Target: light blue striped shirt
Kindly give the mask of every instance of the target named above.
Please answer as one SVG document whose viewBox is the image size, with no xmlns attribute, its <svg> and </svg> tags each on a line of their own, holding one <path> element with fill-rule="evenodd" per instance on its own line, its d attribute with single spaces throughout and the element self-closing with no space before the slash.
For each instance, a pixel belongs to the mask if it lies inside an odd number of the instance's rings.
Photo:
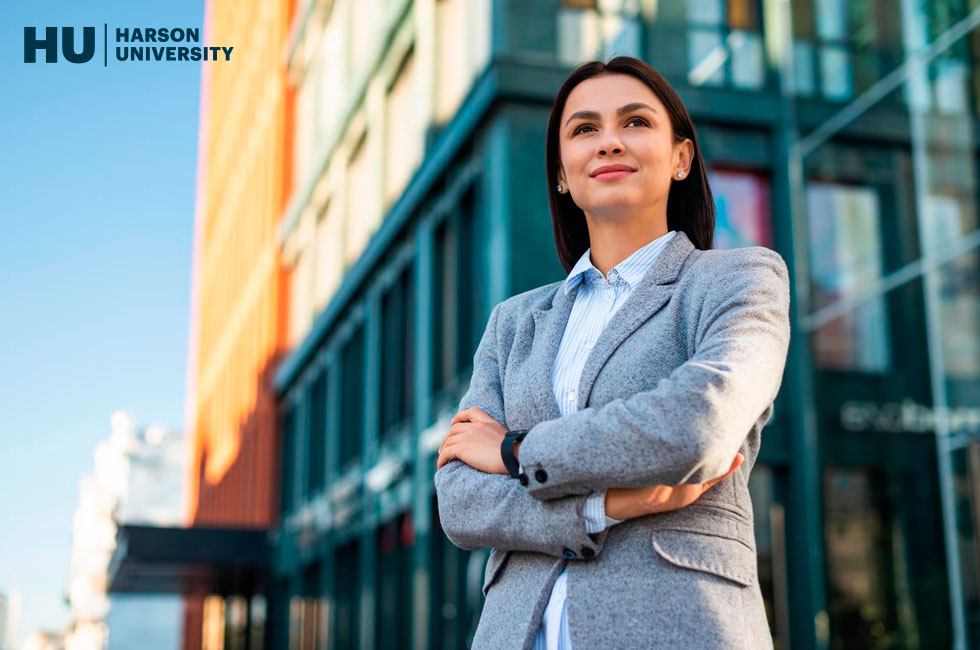
<svg viewBox="0 0 980 650">
<path fill-rule="evenodd" d="M 580 285 L 556 357 L 552 379 L 555 398 L 562 416 L 576 412 L 580 379 L 587 358 L 607 323 L 624 302 L 666 245 L 677 232 L 671 231 L 644 245 L 610 270 L 607 278 L 591 263 L 590 248 L 584 252 L 565 279 L 563 289 L 567 294 Z M 561 573 L 555 583 L 533 646 L 534 650 L 572 650 L 566 615 L 567 568 Z M 621 521 L 606 516 L 604 506 L 605 490 L 590 496 L 583 511 L 587 533 L 596 533 Z"/>
</svg>

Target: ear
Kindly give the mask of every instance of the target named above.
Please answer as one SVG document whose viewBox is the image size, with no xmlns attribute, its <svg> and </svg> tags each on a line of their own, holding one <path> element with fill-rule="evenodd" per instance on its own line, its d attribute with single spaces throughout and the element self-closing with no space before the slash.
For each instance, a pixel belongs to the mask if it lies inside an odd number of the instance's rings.
<svg viewBox="0 0 980 650">
<path fill-rule="evenodd" d="M 567 185 L 564 171 L 563 166 L 559 160 L 557 176 L 557 183 L 563 185 L 563 190 L 567 190 L 568 185 Z"/>
<path fill-rule="evenodd" d="M 689 138 L 685 138 L 685 140 L 675 146 L 675 159 L 676 159 L 674 171 L 675 177 L 677 172 L 684 172 L 684 179 L 690 175 L 690 170 L 693 163 L 694 151 L 694 147 L 693 143 Z"/>
</svg>

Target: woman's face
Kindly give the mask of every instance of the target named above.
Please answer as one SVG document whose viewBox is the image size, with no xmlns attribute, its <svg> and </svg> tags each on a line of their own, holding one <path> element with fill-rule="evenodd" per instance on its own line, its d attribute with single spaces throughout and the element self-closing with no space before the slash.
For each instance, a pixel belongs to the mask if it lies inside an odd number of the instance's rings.
<svg viewBox="0 0 980 650">
<path fill-rule="evenodd" d="M 671 182 L 687 180 L 693 156 L 693 144 L 689 138 L 675 145 L 670 120 L 663 105 L 649 87 L 640 80 L 626 74 L 609 74 L 590 78 L 577 85 L 568 96 L 560 121 L 560 162 L 558 178 L 562 193 L 570 193 L 576 205 L 590 215 L 623 215 L 653 209 L 662 204 L 664 211 Z M 612 165 L 626 166 L 627 170 L 601 173 L 601 168 Z M 682 179 L 676 175 L 683 171 Z"/>
</svg>

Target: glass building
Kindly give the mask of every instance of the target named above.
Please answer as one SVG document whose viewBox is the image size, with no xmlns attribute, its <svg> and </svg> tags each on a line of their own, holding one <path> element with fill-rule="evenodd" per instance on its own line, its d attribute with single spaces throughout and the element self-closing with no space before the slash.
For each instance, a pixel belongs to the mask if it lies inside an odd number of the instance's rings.
<svg viewBox="0 0 980 650">
<path fill-rule="evenodd" d="M 769 246 L 782 254 L 791 269 L 793 338 L 783 386 L 751 480 L 761 584 L 777 649 L 914 649 L 980 647 L 980 271 L 975 136 L 980 100 L 980 8 L 975 0 L 692 0 L 681 2 L 610 0 L 307 0 L 294 5 L 285 50 L 289 113 L 284 138 L 291 178 L 279 231 L 289 316 L 281 321 L 289 352 L 273 376 L 279 415 L 279 513 L 268 577 L 265 645 L 277 648 L 466 648 L 479 618 L 486 553 L 453 547 L 439 527 L 432 480 L 437 449 L 470 376 L 473 353 L 492 306 L 516 293 L 565 277 L 554 249 L 545 185 L 544 132 L 555 92 L 577 62 L 627 53 L 645 59 L 671 82 L 694 117 L 717 205 L 716 247 Z M 208 647 L 232 647 L 218 636 Z"/>
</svg>

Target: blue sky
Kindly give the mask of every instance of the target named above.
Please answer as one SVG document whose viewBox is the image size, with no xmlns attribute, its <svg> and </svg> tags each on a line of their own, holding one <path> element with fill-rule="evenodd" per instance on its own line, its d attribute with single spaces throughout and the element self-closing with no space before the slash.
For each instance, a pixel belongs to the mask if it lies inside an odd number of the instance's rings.
<svg viewBox="0 0 980 650">
<path fill-rule="evenodd" d="M 142 424 L 158 423 L 179 429 L 183 423 L 201 63 L 163 62 L 117 64 L 101 65 L 102 26 L 200 27 L 205 41 L 203 1 L 176 0 L 164 3 L 108 2 L 38 2 L 0 2 L 0 221 L 0 517 L 0 593 L 18 589 L 23 599 L 21 636 L 37 628 L 61 629 L 69 617 L 63 598 L 68 579 L 72 517 L 78 499 L 78 480 L 92 468 L 94 444 L 108 436 L 110 415 L 117 409 L 130 409 Z M 78 65 L 61 60 L 56 64 L 23 64 L 23 26 L 98 25 L 98 62 Z"/>
</svg>

